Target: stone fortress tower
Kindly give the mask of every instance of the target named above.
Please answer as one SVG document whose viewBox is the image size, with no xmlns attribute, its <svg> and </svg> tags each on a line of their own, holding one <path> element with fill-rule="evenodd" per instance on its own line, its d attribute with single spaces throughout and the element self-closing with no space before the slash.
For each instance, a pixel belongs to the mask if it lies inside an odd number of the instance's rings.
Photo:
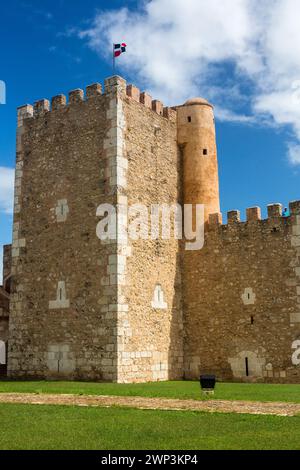
<svg viewBox="0 0 300 470">
<path fill-rule="evenodd" d="M 247 209 L 247 222 L 241 222 L 239 211 L 228 212 L 228 223 L 224 226 L 220 212 L 217 155 L 213 107 L 201 98 L 191 99 L 181 106 L 166 108 L 162 103 L 116 76 L 106 79 L 104 93 L 100 84 L 93 84 L 85 90 L 70 91 L 68 104 L 64 95 L 54 97 L 51 104 L 45 99 L 18 109 L 17 151 L 8 344 L 8 373 L 10 377 L 60 378 L 136 382 L 188 378 L 197 379 L 201 372 L 216 373 L 219 380 L 244 380 L 278 382 L 300 382 L 300 202 L 290 203 L 290 217 L 282 217 L 282 207 L 278 204 L 268 206 L 268 219 L 262 221 L 259 207 Z M 205 242 L 202 250 L 186 252 L 183 242 L 175 238 L 133 239 L 123 236 L 127 229 L 127 211 L 135 204 L 165 204 L 169 206 L 181 204 L 205 204 Z M 115 239 L 100 241 L 95 231 L 104 213 L 98 208 L 102 203 L 117 207 L 118 232 Z"/>
<path fill-rule="evenodd" d="M 182 147 L 183 155 L 183 178 L 184 204 L 205 204 L 205 219 L 207 222 L 209 214 L 220 213 L 219 187 L 217 153 L 215 126 L 213 108 L 207 101 L 201 98 L 197 98 L 189 100 L 182 106 L 177 107 L 178 131 L 178 145 Z"/>
</svg>

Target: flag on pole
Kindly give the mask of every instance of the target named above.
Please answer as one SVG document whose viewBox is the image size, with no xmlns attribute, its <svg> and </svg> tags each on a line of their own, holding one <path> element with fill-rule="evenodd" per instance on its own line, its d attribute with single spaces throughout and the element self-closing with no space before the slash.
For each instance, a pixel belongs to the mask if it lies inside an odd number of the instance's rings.
<svg viewBox="0 0 300 470">
<path fill-rule="evenodd" d="M 114 44 L 114 56 L 115 58 L 120 56 L 121 54 L 126 52 L 126 47 L 128 46 L 124 43 L 120 43 L 122 44 Z"/>
</svg>

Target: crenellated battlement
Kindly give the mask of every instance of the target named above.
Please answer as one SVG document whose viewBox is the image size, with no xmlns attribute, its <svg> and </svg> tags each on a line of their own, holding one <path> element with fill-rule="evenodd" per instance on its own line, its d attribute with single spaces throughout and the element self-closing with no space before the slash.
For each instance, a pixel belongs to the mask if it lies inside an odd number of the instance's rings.
<svg viewBox="0 0 300 470">
<path fill-rule="evenodd" d="M 249 225 L 253 223 L 264 223 L 269 222 L 272 224 L 279 224 L 285 220 L 289 220 L 294 217 L 300 215 L 300 201 L 293 201 L 289 203 L 289 215 L 283 215 L 283 206 L 279 203 L 267 205 L 267 211 L 268 215 L 267 219 L 262 219 L 260 207 L 252 207 L 246 209 L 246 220 L 241 222 L 241 215 L 240 211 L 236 210 L 229 211 L 227 214 L 227 224 L 222 224 L 222 214 L 220 213 L 210 214 L 208 222 L 209 229 L 213 229 L 221 226 L 226 227 L 233 227 L 239 225 L 245 226 L 247 224 Z"/>
<path fill-rule="evenodd" d="M 145 92 L 141 92 L 135 85 L 129 84 L 126 88 L 126 92 L 127 96 L 139 103 L 150 109 L 156 113 L 168 119 L 176 115 L 176 111 L 169 107 L 165 107 L 161 101 L 152 99 L 151 95 Z"/>
<path fill-rule="evenodd" d="M 67 107 L 80 104 L 98 97 L 108 95 L 111 91 L 111 86 L 120 84 L 125 91 L 124 95 L 129 98 L 151 110 L 155 113 L 167 119 L 173 119 L 176 115 L 176 111 L 170 107 L 165 107 L 161 101 L 154 99 L 146 92 L 142 92 L 135 86 L 131 84 L 127 85 L 125 80 L 118 76 L 114 76 L 105 80 L 104 94 L 102 91 L 102 85 L 99 83 L 94 83 L 86 87 L 85 91 L 79 88 L 72 90 L 68 93 L 68 101 L 66 96 L 62 94 L 52 97 L 51 102 L 47 99 L 42 99 L 35 102 L 33 106 L 28 104 L 18 108 L 18 127 L 22 126 L 25 119 L 32 118 L 37 118 L 53 111 L 58 111 Z"/>
<path fill-rule="evenodd" d="M 61 94 L 55 96 L 51 98 L 51 102 L 47 99 L 42 99 L 35 102 L 33 106 L 28 104 L 18 108 L 18 127 L 23 126 L 24 119 L 33 118 L 37 118 L 46 114 L 54 111 L 58 111 L 67 107 L 68 106 L 76 105 L 92 99 L 102 94 L 102 87 L 100 83 L 95 83 L 86 87 L 86 90 L 79 89 L 71 90 L 68 94 L 68 101 L 65 95 Z"/>
</svg>

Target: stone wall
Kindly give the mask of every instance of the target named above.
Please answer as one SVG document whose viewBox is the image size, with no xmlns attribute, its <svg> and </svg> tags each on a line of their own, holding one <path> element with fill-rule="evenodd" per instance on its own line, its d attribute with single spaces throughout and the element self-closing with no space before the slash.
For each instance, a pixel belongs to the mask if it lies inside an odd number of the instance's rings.
<svg viewBox="0 0 300 470">
<path fill-rule="evenodd" d="M 11 245 L 5 245 L 3 248 L 3 286 L 4 287 L 0 286 L 0 375 L 6 375 L 6 360 L 7 344 L 9 336 L 9 299 L 10 283 L 9 279 L 11 268 Z"/>
<path fill-rule="evenodd" d="M 11 245 L 4 245 L 3 250 L 3 281 L 4 281 L 10 276 L 11 272 Z"/>
<path fill-rule="evenodd" d="M 128 302 L 128 311 L 123 313 L 123 324 L 126 328 L 122 344 L 119 348 L 121 361 L 119 369 L 120 381 L 151 381 L 181 378 L 183 365 L 183 337 L 181 295 L 181 281 L 179 243 L 172 234 L 171 240 L 162 240 L 160 235 L 160 240 L 129 240 L 130 252 L 126 265 L 126 273 L 122 290 Z M 126 193 L 128 207 L 132 209 L 134 204 L 144 204 L 150 216 L 151 205 L 161 204 L 171 205 L 181 201 L 181 165 L 177 145 L 177 116 L 175 111 L 163 107 L 162 102 L 154 101 L 147 93 L 142 93 L 130 84 L 127 88 L 128 97 L 123 104 L 126 122 L 126 151 L 128 162 Z M 139 226 L 140 234 L 144 229 L 146 236 L 150 237 L 151 226 L 149 216 L 148 227 Z M 129 215 L 129 224 L 142 214 L 138 211 Z"/>
<path fill-rule="evenodd" d="M 68 105 L 63 94 L 53 98 L 52 105 L 46 100 L 36 102 L 33 109 L 29 104 L 19 109 L 18 118 L 16 189 L 14 217 L 14 231 L 12 252 L 14 284 L 11 307 L 9 364 L 8 369 L 10 377 L 38 377 L 79 378 L 122 382 L 156 380 L 181 377 L 183 360 L 180 262 L 178 241 L 152 242 L 138 241 L 132 244 L 124 234 L 127 206 L 139 201 L 146 204 L 178 202 L 180 197 L 180 165 L 176 139 L 177 134 L 176 113 L 144 94 L 136 96 L 137 90 L 129 86 L 120 76 L 106 80 L 104 95 L 99 84 L 88 86 L 85 99 L 82 89 L 70 92 Z M 98 209 L 100 204 L 110 204 L 118 208 L 116 239 L 100 241 L 96 234 L 96 228 L 103 213 Z"/>
<path fill-rule="evenodd" d="M 212 215 L 206 231 L 205 247 L 199 252 L 185 252 L 184 267 L 185 355 L 185 377 L 196 379 L 200 373 L 215 373 L 220 380 L 254 380 L 272 382 L 299 382 L 300 378 L 300 268 L 300 202 L 290 204 L 291 217 L 281 217 L 281 205 L 268 206 L 269 216 L 267 220 L 260 220 L 260 208 L 252 208 L 247 211 L 248 221 L 241 223 L 238 211 L 233 211 L 228 214 L 228 225 L 220 225 L 220 215 Z"/>
<path fill-rule="evenodd" d="M 0 376 L 5 376 L 7 371 L 6 365 L 7 359 L 7 345 L 9 333 L 8 327 L 9 317 L 9 298 L 4 290 L 0 286 Z"/>
<path fill-rule="evenodd" d="M 12 296 L 10 325 L 9 360 L 8 372 L 11 377 L 58 377 L 109 380 L 117 380 L 117 325 L 115 307 L 118 302 L 117 280 L 108 274 L 110 260 L 116 253 L 116 242 L 102 245 L 96 234 L 96 227 L 99 219 L 95 214 L 100 203 L 116 204 L 116 180 L 111 174 L 112 166 L 111 158 L 116 160 L 117 144 L 115 130 L 117 126 L 118 82 L 108 79 L 104 95 L 98 83 L 87 88 L 85 100 L 82 89 L 70 92 L 68 105 L 63 94 L 53 98 L 51 110 L 47 100 L 38 101 L 33 108 L 29 105 L 19 109 L 18 116 L 16 191 L 14 216 L 13 259 L 12 269 L 15 280 L 15 290 Z"/>
</svg>

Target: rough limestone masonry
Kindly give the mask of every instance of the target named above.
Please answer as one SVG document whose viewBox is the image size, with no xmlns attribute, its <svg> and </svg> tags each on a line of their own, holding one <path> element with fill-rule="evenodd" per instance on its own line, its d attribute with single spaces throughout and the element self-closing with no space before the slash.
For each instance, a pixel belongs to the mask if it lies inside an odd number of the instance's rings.
<svg viewBox="0 0 300 470">
<path fill-rule="evenodd" d="M 64 95 L 53 97 L 51 105 L 47 99 L 18 108 L 17 151 L 13 235 L 13 244 L 4 248 L 4 281 L 0 293 L 0 374 L 15 378 L 56 378 L 112 381 L 123 383 L 181 379 L 198 379 L 200 373 L 214 373 L 219 380 L 300 383 L 300 201 L 290 203 L 290 215 L 283 218 L 281 204 L 268 205 L 268 218 L 262 221 L 259 207 L 247 208 L 247 220 L 241 223 L 239 211 L 229 211 L 227 224 L 223 224 L 220 212 L 217 152 L 213 106 L 201 98 L 190 99 L 184 105 L 168 108 L 119 76 L 106 79 L 104 93 L 99 83 L 88 86 L 85 95 L 81 88 L 70 92 L 68 103 Z M 187 251 L 178 239 L 134 240 L 119 238 L 102 243 L 96 235 L 97 207 L 105 202 L 119 208 L 118 224 L 125 223 L 125 207 L 134 204 L 205 204 L 205 243 L 201 250 Z"/>
</svg>

